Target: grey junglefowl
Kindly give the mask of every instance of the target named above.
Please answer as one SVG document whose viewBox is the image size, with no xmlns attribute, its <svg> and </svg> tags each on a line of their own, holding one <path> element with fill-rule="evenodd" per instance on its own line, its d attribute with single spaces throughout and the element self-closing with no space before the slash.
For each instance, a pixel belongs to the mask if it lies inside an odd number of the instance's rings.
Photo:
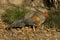
<svg viewBox="0 0 60 40">
<path fill-rule="evenodd" d="M 40 13 L 42 14 L 35 12 L 29 12 L 31 13 L 27 13 L 24 18 L 21 19 L 13 23 L 7 28 L 6 29 L 16 28 L 20 28 L 24 27 L 28 26 L 26 27 L 33 26 L 37 26 L 42 24 L 43 22 L 44 24 L 44 20 L 45 22 L 47 15 L 48 17 L 48 12 L 42 13 L 44 14 Z"/>
</svg>

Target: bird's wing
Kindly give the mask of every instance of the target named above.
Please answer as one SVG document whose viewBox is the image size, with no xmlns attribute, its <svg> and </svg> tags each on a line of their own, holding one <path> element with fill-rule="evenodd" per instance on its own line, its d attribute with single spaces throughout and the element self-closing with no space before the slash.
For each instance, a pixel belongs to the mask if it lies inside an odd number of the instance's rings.
<svg viewBox="0 0 60 40">
<path fill-rule="evenodd" d="M 22 19 L 19 20 L 11 24 L 10 27 L 24 27 L 25 23 L 24 25 L 24 20 Z"/>
</svg>

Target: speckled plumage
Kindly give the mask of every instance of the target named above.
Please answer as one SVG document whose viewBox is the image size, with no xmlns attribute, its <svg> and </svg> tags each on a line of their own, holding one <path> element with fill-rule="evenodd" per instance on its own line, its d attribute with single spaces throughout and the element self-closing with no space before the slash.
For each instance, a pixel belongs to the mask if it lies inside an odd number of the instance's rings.
<svg viewBox="0 0 60 40">
<path fill-rule="evenodd" d="M 47 19 L 46 18 L 43 13 L 31 12 L 29 13 L 27 13 L 24 18 L 21 19 L 16 21 L 16 22 L 13 23 L 8 27 L 9 29 L 14 28 L 18 28 L 25 27 L 27 24 L 29 26 L 40 25 L 43 23 L 45 23 L 43 22 Z"/>
</svg>

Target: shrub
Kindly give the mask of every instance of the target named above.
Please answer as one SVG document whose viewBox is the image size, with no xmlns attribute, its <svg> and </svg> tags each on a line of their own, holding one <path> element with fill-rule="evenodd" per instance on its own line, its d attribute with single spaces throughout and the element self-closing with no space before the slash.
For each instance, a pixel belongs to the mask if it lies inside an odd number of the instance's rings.
<svg viewBox="0 0 60 40">
<path fill-rule="evenodd" d="M 45 22 L 44 24 L 49 26 L 47 27 L 54 28 L 52 27 L 60 28 L 60 12 L 58 11 L 56 11 L 52 12 L 54 11 L 49 11 L 49 16 Z"/>
<path fill-rule="evenodd" d="M 6 9 L 6 10 L 2 16 L 2 20 L 6 23 L 11 24 L 11 23 L 20 19 L 24 17 L 25 13 L 27 13 L 27 10 L 23 8 L 10 7 L 11 8 Z"/>
</svg>

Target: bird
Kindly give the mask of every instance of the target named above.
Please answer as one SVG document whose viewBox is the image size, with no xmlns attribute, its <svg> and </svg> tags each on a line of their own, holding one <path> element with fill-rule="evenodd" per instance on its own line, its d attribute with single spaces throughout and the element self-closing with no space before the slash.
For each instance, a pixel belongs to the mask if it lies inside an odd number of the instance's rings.
<svg viewBox="0 0 60 40">
<path fill-rule="evenodd" d="M 37 26 L 42 24 L 43 22 L 44 24 L 44 20 L 45 22 L 47 15 L 48 17 L 48 12 L 42 13 L 44 14 L 40 13 L 42 14 L 35 12 L 31 11 L 33 12 L 28 13 L 24 16 L 25 17 L 21 19 L 16 21 L 17 22 L 13 22 L 9 27 L 5 28 L 9 30 L 13 28 L 22 28 L 27 26 L 27 27 L 31 26 L 31 28 L 35 30 L 35 26 L 36 28 Z"/>
</svg>

